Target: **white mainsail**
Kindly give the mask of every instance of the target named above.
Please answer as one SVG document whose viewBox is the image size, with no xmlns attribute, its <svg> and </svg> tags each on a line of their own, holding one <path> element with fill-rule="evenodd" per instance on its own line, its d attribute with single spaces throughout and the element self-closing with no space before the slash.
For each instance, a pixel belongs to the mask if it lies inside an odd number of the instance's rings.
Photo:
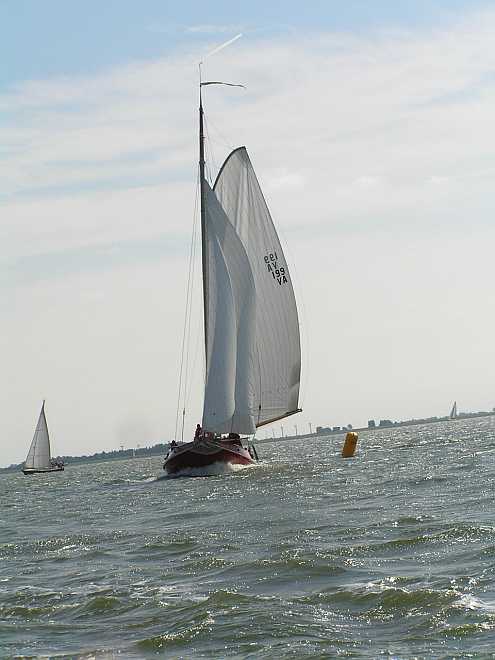
<svg viewBox="0 0 495 660">
<path fill-rule="evenodd" d="M 454 401 L 449 417 L 451 418 L 449 419 L 453 419 L 457 418 L 457 405 L 456 401 Z"/>
<path fill-rule="evenodd" d="M 299 326 L 293 287 L 281 245 L 246 149 L 242 147 L 233 151 L 222 166 L 213 190 L 204 180 L 205 256 L 204 260 L 205 278 L 206 383 L 202 427 L 212 432 L 250 434 L 258 427 L 299 411 L 298 406 L 301 360 Z"/>
<path fill-rule="evenodd" d="M 51 467 L 50 456 L 50 443 L 48 429 L 44 409 L 44 401 L 42 407 L 34 435 L 25 463 L 24 469 L 46 469 Z"/>
</svg>

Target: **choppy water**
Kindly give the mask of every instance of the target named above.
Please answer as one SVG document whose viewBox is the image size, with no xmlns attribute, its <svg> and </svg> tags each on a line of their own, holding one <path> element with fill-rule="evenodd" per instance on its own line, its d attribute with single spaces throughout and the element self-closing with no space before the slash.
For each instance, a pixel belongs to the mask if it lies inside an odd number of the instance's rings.
<svg viewBox="0 0 495 660">
<path fill-rule="evenodd" d="M 145 658 L 159 654 L 174 658 L 378 658 L 495 658 L 495 427 L 486 419 L 362 433 L 355 459 L 340 459 L 341 437 L 258 446 L 262 464 L 227 475 L 176 479 L 155 477 L 162 471 L 159 458 L 69 466 L 64 473 L 26 477 L 21 474 L 0 475 L 0 657 L 52 657 Z"/>
</svg>

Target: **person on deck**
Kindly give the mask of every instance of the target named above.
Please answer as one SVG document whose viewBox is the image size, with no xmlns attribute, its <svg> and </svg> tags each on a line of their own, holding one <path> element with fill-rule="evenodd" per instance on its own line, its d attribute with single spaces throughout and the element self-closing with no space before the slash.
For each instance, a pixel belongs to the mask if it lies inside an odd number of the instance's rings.
<svg viewBox="0 0 495 660">
<path fill-rule="evenodd" d="M 200 425 L 201 424 L 197 424 L 197 425 L 194 438 L 197 439 L 198 439 L 201 437 L 202 429 Z"/>
</svg>

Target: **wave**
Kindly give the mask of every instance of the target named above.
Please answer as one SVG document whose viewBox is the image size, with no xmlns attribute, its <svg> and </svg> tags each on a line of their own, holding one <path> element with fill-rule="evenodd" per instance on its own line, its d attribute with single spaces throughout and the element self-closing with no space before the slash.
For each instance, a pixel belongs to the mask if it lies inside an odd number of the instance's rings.
<svg viewBox="0 0 495 660">
<path fill-rule="evenodd" d="M 0 657 L 122 658 L 169 657 L 317 658 L 363 657 L 489 657 L 495 638 L 495 525 L 493 517 L 494 452 L 473 459 L 473 449 L 490 450 L 495 444 L 495 431 L 490 427 L 488 435 L 457 445 L 439 434 L 428 437 L 426 450 L 416 443 L 416 431 L 408 436 L 415 444 L 398 452 L 394 443 L 406 441 L 401 430 L 369 436 L 370 446 L 364 440 L 357 461 L 341 462 L 339 443 L 264 445 L 266 460 L 256 466 L 216 466 L 169 476 L 161 471 L 162 459 L 156 456 L 151 462 L 125 461 L 73 466 L 64 480 L 32 481 L 20 475 L 4 475 L 0 481 L 0 502 L 7 504 L 0 523 Z"/>
<path fill-rule="evenodd" d="M 174 474 L 166 474 L 157 476 L 153 481 L 158 481 L 188 477 L 196 477 L 217 476 L 236 473 L 252 469 L 258 466 L 260 464 L 252 464 L 248 465 L 234 464 L 222 462 L 217 462 L 207 466 L 194 468 L 187 468 Z"/>
<path fill-rule="evenodd" d="M 91 599 L 81 607 L 81 614 L 86 615 L 91 615 L 94 613 L 100 614 L 109 612 L 115 610 L 121 610 L 124 606 L 124 602 L 115 596 L 109 595 L 99 595 Z"/>
<path fill-rule="evenodd" d="M 133 536 L 131 534 L 121 530 L 89 534 L 79 533 L 60 537 L 56 536 L 28 541 L 21 541 L 14 543 L 5 543 L 0 545 L 0 559 L 16 559 L 26 556 L 33 560 L 71 558 L 83 554 L 87 557 L 87 553 L 101 553 L 105 552 L 104 546 L 110 546 L 122 539 Z"/>
<path fill-rule="evenodd" d="M 337 556 L 354 556 L 361 552 L 364 556 L 382 554 L 388 555 L 409 550 L 414 552 L 417 548 L 430 546 L 449 545 L 456 543 L 479 543 L 491 541 L 495 538 L 495 528 L 490 525 L 461 523 L 457 525 L 427 529 L 422 533 L 409 536 L 402 536 L 391 539 L 377 539 L 365 544 L 344 543 L 333 550 Z M 491 545 L 484 547 L 480 552 L 491 555 L 495 546 Z"/>
<path fill-rule="evenodd" d="M 108 481 L 103 484 L 105 486 L 113 486 L 126 485 L 130 486 L 139 485 L 155 481 L 155 476 L 142 476 L 144 477 L 134 479 L 119 477 L 114 478 Z"/>
</svg>

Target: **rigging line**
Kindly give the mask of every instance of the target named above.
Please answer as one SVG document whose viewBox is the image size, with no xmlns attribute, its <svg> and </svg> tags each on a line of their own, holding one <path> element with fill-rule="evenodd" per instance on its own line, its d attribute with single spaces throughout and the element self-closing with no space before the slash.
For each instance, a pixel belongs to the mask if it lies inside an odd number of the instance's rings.
<svg viewBox="0 0 495 660">
<path fill-rule="evenodd" d="M 205 119 L 204 121 L 205 137 L 205 150 L 208 156 L 208 160 L 212 163 L 210 167 L 207 163 L 207 167 L 210 179 L 210 185 L 213 186 L 214 179 L 213 174 L 211 167 L 212 166 L 215 171 L 219 170 L 214 154 L 213 143 L 210 134 L 209 125 L 209 121 Z"/>
<path fill-rule="evenodd" d="M 196 324 L 196 335 L 195 344 L 194 355 L 190 372 L 191 376 L 189 380 L 189 384 L 188 389 L 186 395 L 186 402 L 190 402 L 190 395 L 192 384 L 192 375 L 196 372 L 196 368 L 201 337 L 202 333 L 201 332 L 201 323 Z"/>
<path fill-rule="evenodd" d="M 205 147 L 208 147 L 208 153 L 215 170 L 218 172 L 218 168 L 213 155 L 213 144 L 215 140 L 211 138 L 211 133 L 209 128 L 210 120 L 206 118 L 206 113 L 204 113 L 204 127 Z M 247 89 L 243 84 L 236 84 L 218 81 L 209 81 L 201 82 L 201 62 L 200 65 L 200 88 L 209 85 L 222 85 Z M 216 128 L 214 124 L 211 124 L 213 128 L 220 136 L 219 142 L 224 142 L 224 146 L 228 146 L 231 151 L 235 148 L 225 139 L 220 130 Z M 206 164 L 212 183 L 214 180 L 213 174 L 207 162 Z M 222 48 L 230 44 L 242 35 L 239 35 L 231 41 L 225 43 Z"/>
<path fill-rule="evenodd" d="M 189 255 L 189 262 L 188 279 L 186 293 L 186 298 L 184 316 L 184 322 L 182 340 L 180 365 L 176 415 L 174 438 L 177 438 L 178 425 L 180 405 L 181 399 L 185 348 L 186 332 L 188 313 L 188 307 L 190 283 L 191 259 L 192 249 L 196 222 L 199 181 L 199 170 L 198 172 L 196 186 L 193 222 L 193 227 Z"/>
<path fill-rule="evenodd" d="M 196 195 L 195 202 L 193 228 L 191 243 L 191 249 L 189 266 L 188 299 L 186 303 L 188 311 L 188 318 L 186 319 L 187 327 L 187 332 L 185 348 L 185 360 L 184 381 L 182 393 L 183 399 L 182 430 L 181 435 L 183 441 L 186 412 L 186 394 L 188 387 L 188 379 L 189 375 L 188 371 L 190 348 L 190 329 L 193 304 L 194 282 L 197 224 L 197 213 L 198 195 Z"/>
<path fill-rule="evenodd" d="M 209 160 L 211 160 L 209 144 L 208 129 L 208 125 L 206 109 L 206 100 L 201 96 L 202 100 L 203 112 L 203 137 L 204 159 L 204 174 L 205 178 L 210 186 L 211 188 L 213 179 L 212 178 L 209 164 Z M 201 63 L 200 64 L 200 81 L 201 79 Z M 202 87 L 203 83 L 200 82 L 200 88 Z"/>
<path fill-rule="evenodd" d="M 209 118 L 210 137 L 210 141 L 216 143 L 220 144 L 224 147 L 226 147 L 229 151 L 233 151 L 236 147 L 235 145 L 229 142 L 226 136 L 213 121 Z"/>
<path fill-rule="evenodd" d="M 195 206 L 195 220 L 193 228 L 192 253 L 191 262 L 191 283 L 190 290 L 189 311 L 187 335 L 186 346 L 185 371 L 185 378 L 183 392 L 183 408 L 185 412 L 188 403 L 188 393 L 190 386 L 190 382 L 192 379 L 192 375 L 189 368 L 191 349 L 191 329 L 193 312 L 193 308 L 195 288 L 195 276 L 196 262 L 198 225 L 197 218 L 197 200 Z M 183 423 L 185 423 L 185 419 L 184 417 Z"/>
<path fill-rule="evenodd" d="M 184 395 L 184 400 L 185 404 L 189 405 L 191 388 L 193 381 L 193 376 L 196 372 L 196 366 L 197 364 L 200 340 L 202 336 L 202 320 L 201 315 L 198 314 L 195 323 L 195 334 L 193 358 L 191 366 L 187 373 L 188 373 Z M 204 382 L 203 384 L 206 385 L 206 358 L 205 361 L 205 366 L 203 378 Z M 198 245 L 198 231 L 196 231 L 195 245 Z M 191 332 L 189 332 L 189 347 L 191 347 Z M 192 306 L 191 308 L 190 324 L 192 324 Z M 195 256 L 197 252 L 197 248 L 195 248 Z M 193 287 L 195 286 L 193 282 Z"/>
<path fill-rule="evenodd" d="M 258 415 L 258 424 L 259 424 L 262 412 L 262 401 L 263 397 L 262 386 L 262 376 L 261 361 L 259 344 L 257 341 L 256 345 L 256 349 L 258 360 L 259 380 L 260 392 L 259 396 Z"/>
<path fill-rule="evenodd" d="M 216 177 L 213 172 L 217 173 L 219 170 L 218 162 L 215 156 L 215 152 L 214 147 L 215 140 L 212 139 L 210 127 L 211 123 L 209 117 L 204 116 L 204 121 L 205 143 L 205 149 L 207 153 L 206 162 L 207 167 L 210 180 L 210 184 L 212 188 Z"/>
</svg>

